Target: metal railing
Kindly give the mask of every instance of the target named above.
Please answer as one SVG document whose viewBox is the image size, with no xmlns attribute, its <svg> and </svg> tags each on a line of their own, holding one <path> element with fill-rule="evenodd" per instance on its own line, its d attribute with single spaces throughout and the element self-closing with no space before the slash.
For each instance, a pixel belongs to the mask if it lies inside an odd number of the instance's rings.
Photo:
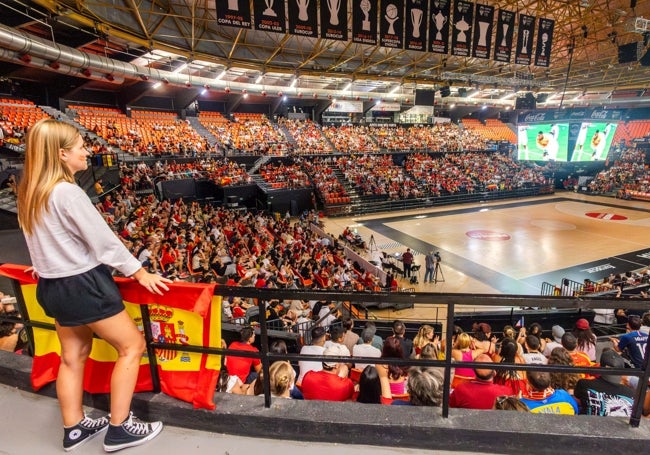
<svg viewBox="0 0 650 455">
<path fill-rule="evenodd" d="M 445 343 L 445 360 L 403 359 L 381 359 L 382 364 L 395 364 L 413 366 L 439 367 L 444 369 L 444 385 L 442 414 L 445 418 L 449 416 L 449 397 L 452 369 L 460 364 L 452 360 L 452 330 L 447 329 L 454 327 L 457 306 L 461 305 L 488 309 L 492 307 L 510 307 L 514 316 L 523 308 L 586 310 L 596 308 L 650 308 L 650 299 L 619 299 L 588 297 L 556 297 L 511 295 L 431 293 L 349 292 L 344 291 L 272 289 L 222 286 L 215 289 L 215 293 L 224 297 L 235 296 L 256 300 L 260 309 L 259 316 L 260 351 L 256 353 L 220 348 L 208 348 L 201 346 L 160 343 L 153 338 L 149 322 L 149 315 L 145 305 L 141 305 L 145 336 L 155 393 L 160 391 L 160 381 L 157 374 L 157 360 L 154 354 L 156 349 L 161 349 L 252 358 L 260 358 L 262 365 L 264 388 L 264 405 L 269 408 L 271 403 L 269 367 L 274 360 L 287 360 L 293 363 L 303 360 L 317 361 L 334 360 L 349 362 L 349 357 L 306 356 L 297 354 L 276 355 L 269 351 L 270 330 L 266 320 L 265 302 L 275 299 L 321 300 L 342 302 L 346 305 L 363 302 L 417 304 L 430 307 L 437 316 L 437 304 L 446 307 L 447 313 L 444 335 Z M 646 347 L 643 367 L 621 369 L 593 367 L 577 367 L 554 365 L 537 365 L 470 362 L 472 368 L 487 368 L 497 370 L 515 369 L 521 371 L 535 371 L 636 376 L 640 379 L 634 393 L 633 411 L 629 423 L 633 427 L 639 427 L 642 414 L 644 397 L 650 374 L 648 366 L 650 343 Z M 54 325 L 32 322 L 27 319 L 19 321 L 25 325 L 30 343 L 34 343 L 31 326 L 55 330 Z M 20 313 L 26 314 L 24 300 L 19 287 L 15 282 L 17 303 Z M 377 358 L 355 357 L 354 360 L 363 363 L 377 363 Z M 433 318 L 420 321 L 427 324 Z M 0 321 L 7 319 L 0 316 Z"/>
</svg>

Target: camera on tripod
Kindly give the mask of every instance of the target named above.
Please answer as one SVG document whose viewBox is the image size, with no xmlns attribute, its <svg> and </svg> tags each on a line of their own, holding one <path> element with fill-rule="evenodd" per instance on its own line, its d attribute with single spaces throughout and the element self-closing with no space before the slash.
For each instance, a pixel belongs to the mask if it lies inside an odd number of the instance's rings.
<svg viewBox="0 0 650 455">
<path fill-rule="evenodd" d="M 440 254 L 439 252 L 435 252 L 434 255 L 434 259 L 435 257 L 436 262 L 440 263 L 442 261 L 441 258 Z"/>
</svg>

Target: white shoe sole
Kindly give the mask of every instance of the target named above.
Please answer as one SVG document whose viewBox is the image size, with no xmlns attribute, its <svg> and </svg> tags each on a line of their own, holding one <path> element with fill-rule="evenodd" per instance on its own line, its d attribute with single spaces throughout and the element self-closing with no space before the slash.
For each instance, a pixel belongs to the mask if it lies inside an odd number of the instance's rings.
<svg viewBox="0 0 650 455">
<path fill-rule="evenodd" d="M 92 434 L 83 440 L 72 446 L 68 447 L 64 447 L 64 452 L 69 452 L 83 445 L 90 440 L 94 438 L 98 435 L 107 431 L 108 427 L 108 425 L 105 426 L 105 427 L 97 431 L 96 433 Z"/>
<path fill-rule="evenodd" d="M 155 438 L 162 430 L 164 425 L 161 423 L 158 427 L 153 430 L 150 434 L 143 438 L 132 441 L 127 443 L 112 445 L 108 445 L 104 442 L 104 450 L 107 452 L 113 452 L 143 444 Z"/>
</svg>

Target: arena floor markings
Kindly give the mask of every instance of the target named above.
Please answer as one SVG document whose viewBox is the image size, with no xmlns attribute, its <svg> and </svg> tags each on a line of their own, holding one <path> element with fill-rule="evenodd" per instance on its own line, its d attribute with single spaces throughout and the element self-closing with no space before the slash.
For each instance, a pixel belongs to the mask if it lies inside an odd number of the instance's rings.
<svg viewBox="0 0 650 455">
<path fill-rule="evenodd" d="M 429 291 L 482 293 L 491 288 L 497 293 L 539 295 L 542 282 L 558 283 L 561 278 L 567 277 L 579 282 L 586 278 L 597 280 L 610 273 L 619 273 L 650 265 L 650 253 L 647 249 L 650 220 L 650 203 L 592 196 L 567 192 L 556 195 L 516 201 L 497 202 L 440 208 L 336 220 L 336 224 L 356 223 L 363 238 L 373 235 L 380 250 L 392 254 L 403 251 L 407 247 L 420 252 L 439 251 L 442 259 L 443 270 L 453 269 L 454 280 L 460 280 L 463 285 L 443 290 L 428 284 L 416 290 Z M 424 261 L 422 255 L 415 262 L 423 265 Z M 394 242 L 399 249 L 389 248 Z"/>
</svg>

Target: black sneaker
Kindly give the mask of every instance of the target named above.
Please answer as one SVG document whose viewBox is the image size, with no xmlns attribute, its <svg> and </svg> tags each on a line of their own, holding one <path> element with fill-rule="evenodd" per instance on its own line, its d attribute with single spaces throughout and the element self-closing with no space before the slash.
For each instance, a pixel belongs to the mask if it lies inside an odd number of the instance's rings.
<svg viewBox="0 0 650 455">
<path fill-rule="evenodd" d="M 94 436 L 107 429 L 109 424 L 108 418 L 102 417 L 96 419 L 90 418 L 84 415 L 84 418 L 76 425 L 69 427 L 64 427 L 64 432 L 63 447 L 65 451 L 71 451 L 86 442 Z"/>
<path fill-rule="evenodd" d="M 162 421 L 147 423 L 139 420 L 130 413 L 129 417 L 120 425 L 114 425 L 110 424 L 104 440 L 104 450 L 107 452 L 112 452 L 139 445 L 144 443 L 156 437 L 161 431 L 163 427 Z"/>
</svg>

